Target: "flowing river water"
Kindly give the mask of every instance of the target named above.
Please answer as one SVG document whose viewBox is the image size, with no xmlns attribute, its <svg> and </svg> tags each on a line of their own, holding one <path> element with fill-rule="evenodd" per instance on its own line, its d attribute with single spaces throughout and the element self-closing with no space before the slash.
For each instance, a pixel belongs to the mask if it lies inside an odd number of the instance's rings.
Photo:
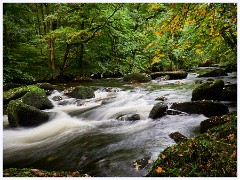
<svg viewBox="0 0 240 180">
<path fill-rule="evenodd" d="M 167 147 L 175 143 L 169 136 L 170 133 L 178 131 L 189 138 L 198 134 L 200 122 L 208 118 L 203 115 L 190 115 L 186 114 L 176 115 L 167 115 L 155 120 L 148 118 L 149 113 L 153 105 L 160 101 L 154 100 L 161 95 L 165 97 L 164 103 L 170 107 L 171 103 L 176 102 L 180 102 L 191 101 L 191 94 L 197 80 L 203 80 L 208 78 L 197 78 L 197 73 L 189 73 L 186 79 L 180 80 L 153 80 L 149 83 L 133 85 L 123 83 L 121 79 L 114 79 L 96 80 L 93 82 L 84 84 L 96 88 L 95 94 L 95 98 L 84 100 L 79 100 L 65 96 L 63 92 L 54 91 L 48 98 L 54 103 L 54 108 L 46 111 L 55 112 L 50 121 L 37 127 L 31 128 L 18 128 L 14 129 L 6 128 L 3 129 L 3 161 L 4 168 L 11 167 L 30 167 L 49 170 L 60 170 L 73 171 L 80 170 L 91 175 L 101 177 L 116 177 L 145 176 L 150 166 L 150 163 L 142 169 L 133 169 L 133 162 L 138 159 L 147 158 L 150 162 L 156 159 L 158 154 Z M 128 114 L 140 114 L 140 120 L 134 121 L 129 121 L 118 117 Z M 228 76 L 219 77 L 227 83 L 236 83 L 237 79 L 233 77 L 233 73 Z M 236 105 L 229 102 L 223 102 L 228 105 L 230 111 L 236 111 Z M 61 96 L 63 100 L 57 101 L 51 100 L 55 96 Z M 4 123 L 7 124 L 7 116 L 4 116 Z"/>
</svg>

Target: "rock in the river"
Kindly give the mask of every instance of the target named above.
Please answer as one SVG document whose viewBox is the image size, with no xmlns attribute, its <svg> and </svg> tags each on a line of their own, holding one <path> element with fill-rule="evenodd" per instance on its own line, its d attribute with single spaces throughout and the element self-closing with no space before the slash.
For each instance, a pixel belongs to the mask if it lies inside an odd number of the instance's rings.
<svg viewBox="0 0 240 180">
<path fill-rule="evenodd" d="M 126 74 L 123 78 L 123 81 L 126 82 L 140 83 L 144 83 L 149 81 L 152 79 L 144 74 L 138 73 L 132 73 L 127 75 Z"/>
<path fill-rule="evenodd" d="M 19 100 L 11 100 L 9 104 L 7 110 L 9 125 L 12 127 L 22 126 L 27 127 L 35 126 L 39 125 L 48 121 L 50 116 L 49 114 L 38 109 L 32 106 L 30 106 L 24 103 Z"/>
<path fill-rule="evenodd" d="M 206 82 L 200 85 L 193 90 L 192 94 L 192 98 L 191 100 L 193 101 L 206 99 L 207 100 L 219 100 L 221 99 L 224 85 L 224 82 L 221 80 L 217 80 L 213 82 Z"/>
<path fill-rule="evenodd" d="M 130 115 L 122 115 L 117 118 L 117 120 L 126 121 L 133 121 L 140 120 L 140 115 L 138 114 L 132 114 Z"/>
<path fill-rule="evenodd" d="M 28 105 L 32 106 L 41 110 L 45 109 L 49 109 L 53 108 L 53 104 L 52 103 L 46 96 L 41 93 L 35 92 L 28 92 L 21 98 L 22 100 L 22 102 Z"/>
<path fill-rule="evenodd" d="M 165 115 L 166 113 L 166 109 L 167 111 L 168 106 L 160 102 L 160 103 L 155 104 L 150 112 L 149 117 L 150 118 L 155 119 Z"/>
<path fill-rule="evenodd" d="M 178 143 L 188 140 L 188 138 L 180 133 L 179 132 L 176 132 L 172 133 L 168 136 L 175 141 L 177 143 Z"/>
<path fill-rule="evenodd" d="M 54 96 L 52 99 L 52 100 L 57 101 L 63 100 L 62 99 L 62 97 L 60 96 Z"/>
<path fill-rule="evenodd" d="M 156 72 L 151 74 L 151 78 L 153 79 L 157 79 L 156 78 L 168 75 L 170 76 L 170 79 L 183 79 L 187 77 L 188 73 L 184 71 L 165 71 L 161 72 Z"/>
<path fill-rule="evenodd" d="M 79 99 L 84 99 L 93 98 L 95 97 L 94 90 L 92 88 L 84 86 L 78 86 L 74 88 L 73 89 L 72 91 L 71 89 L 67 95 L 69 95 L 71 97 Z"/>
<path fill-rule="evenodd" d="M 228 113 L 229 111 L 227 106 L 221 103 L 208 100 L 206 101 L 195 101 L 189 102 L 173 103 L 171 107 L 169 108 L 174 109 L 181 111 L 191 114 L 202 114 L 208 117 L 211 116 L 220 116 Z"/>
<path fill-rule="evenodd" d="M 11 100 L 15 100 L 22 97 L 23 96 L 28 92 L 36 92 L 42 94 L 43 96 L 46 95 L 43 89 L 40 88 L 34 85 L 30 85 L 28 86 L 23 86 L 15 88 L 9 90 L 4 92 L 3 95 L 3 101 L 4 105 L 7 105 Z"/>
<path fill-rule="evenodd" d="M 187 113 L 180 111 L 172 109 L 167 109 L 167 114 L 170 115 L 187 115 Z"/>
<path fill-rule="evenodd" d="M 224 86 L 221 100 L 226 101 L 237 101 L 237 84 L 229 84 L 231 85 L 226 85 Z"/>
<path fill-rule="evenodd" d="M 226 72 L 222 69 L 215 69 L 211 71 L 204 74 L 199 75 L 198 77 L 213 77 L 224 76 L 228 76 L 227 72 Z"/>
<path fill-rule="evenodd" d="M 46 94 L 49 95 L 53 92 L 54 89 L 55 91 L 56 87 L 55 86 L 49 83 L 38 83 L 35 85 L 42 89 L 44 89 Z"/>
</svg>

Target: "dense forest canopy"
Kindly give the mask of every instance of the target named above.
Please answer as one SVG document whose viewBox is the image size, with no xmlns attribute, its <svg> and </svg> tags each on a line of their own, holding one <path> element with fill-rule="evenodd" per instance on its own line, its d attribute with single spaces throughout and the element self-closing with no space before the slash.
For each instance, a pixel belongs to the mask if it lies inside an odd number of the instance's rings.
<svg viewBox="0 0 240 180">
<path fill-rule="evenodd" d="M 237 4 L 231 3 L 3 3 L 3 70 L 4 82 L 30 82 L 34 79 L 39 82 L 54 79 L 65 79 L 79 76 L 93 76 L 114 77 L 133 72 L 140 72 L 147 73 L 153 71 L 188 69 L 195 67 L 201 64 L 208 64 L 235 65 L 237 61 Z"/>
</svg>

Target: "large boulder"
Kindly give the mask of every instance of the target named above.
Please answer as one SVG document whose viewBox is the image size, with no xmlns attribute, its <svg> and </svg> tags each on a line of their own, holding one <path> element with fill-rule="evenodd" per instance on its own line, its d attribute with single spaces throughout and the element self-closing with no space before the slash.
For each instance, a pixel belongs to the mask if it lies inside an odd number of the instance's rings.
<svg viewBox="0 0 240 180">
<path fill-rule="evenodd" d="M 221 80 L 215 80 L 217 81 L 209 82 L 209 81 L 202 84 L 195 88 L 192 93 L 192 101 L 201 100 L 205 99 L 206 100 L 219 100 L 221 99 L 224 85 L 224 82 Z"/>
<path fill-rule="evenodd" d="M 188 73 L 184 71 L 164 71 L 162 72 L 156 72 L 151 74 L 151 78 L 154 79 L 159 78 L 157 77 L 162 77 L 168 75 L 170 76 L 170 79 L 183 79 L 187 77 Z"/>
<path fill-rule="evenodd" d="M 15 100 L 22 97 L 23 96 L 28 92 L 35 92 L 39 93 L 44 96 L 46 95 L 43 89 L 40 88 L 34 85 L 30 85 L 28 86 L 23 86 L 11 89 L 7 91 L 3 92 L 3 104 L 6 105 L 12 100 Z"/>
<path fill-rule="evenodd" d="M 221 100 L 226 101 L 237 101 L 237 84 L 229 84 L 231 85 L 226 85 L 224 86 Z"/>
<path fill-rule="evenodd" d="M 213 77 L 224 76 L 228 76 L 227 72 L 226 72 L 222 69 L 215 69 L 211 71 L 200 75 L 197 77 Z"/>
<path fill-rule="evenodd" d="M 138 83 L 143 83 L 148 82 L 152 79 L 144 74 L 138 73 L 132 73 L 127 75 L 126 74 L 123 78 L 124 83 L 125 82 Z"/>
<path fill-rule="evenodd" d="M 49 95 L 56 89 L 56 86 L 53 85 L 49 83 L 38 83 L 35 85 L 42 89 L 44 89 L 46 94 Z"/>
<path fill-rule="evenodd" d="M 80 99 L 84 99 L 93 98 L 95 97 L 94 90 L 92 88 L 84 86 L 78 86 L 74 88 L 69 90 L 66 94 L 67 95 L 74 98 Z"/>
<path fill-rule="evenodd" d="M 191 114 L 202 114 L 208 117 L 215 116 L 220 116 L 228 113 L 229 111 L 227 106 L 221 103 L 208 100 L 206 101 L 195 101 L 189 102 L 173 103 L 170 108 L 173 109 Z"/>
<path fill-rule="evenodd" d="M 7 109 L 7 113 L 8 117 L 9 125 L 12 127 L 22 126 L 27 127 L 35 126 L 39 125 L 48 121 L 50 116 L 49 114 L 38 109 L 34 107 L 28 105 L 24 103 L 19 100 L 12 100 L 9 104 Z"/>
<path fill-rule="evenodd" d="M 53 108 L 53 104 L 52 103 L 46 96 L 41 94 L 42 93 L 34 92 L 28 92 L 21 98 L 22 100 L 22 102 L 26 104 L 42 110 L 45 109 L 49 109 Z"/>
<path fill-rule="evenodd" d="M 160 103 L 155 104 L 151 110 L 149 116 L 149 118 L 155 119 L 163 116 L 166 114 L 166 109 L 167 111 L 168 106 L 160 102 Z"/>
</svg>

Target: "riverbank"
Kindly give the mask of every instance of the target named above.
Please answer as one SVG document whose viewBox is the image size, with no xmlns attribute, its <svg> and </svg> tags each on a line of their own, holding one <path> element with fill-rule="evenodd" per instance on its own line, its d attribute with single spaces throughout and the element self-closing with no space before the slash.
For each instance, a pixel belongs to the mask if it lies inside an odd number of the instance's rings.
<svg viewBox="0 0 240 180">
<path fill-rule="evenodd" d="M 167 148 L 159 154 L 158 158 L 154 161 L 150 170 L 147 176 L 154 177 L 211 177 L 237 177 L 237 116 L 236 112 L 231 114 L 225 115 L 220 118 L 211 119 L 216 126 L 210 129 L 205 133 L 197 136 L 186 141 L 174 145 Z"/>
</svg>

